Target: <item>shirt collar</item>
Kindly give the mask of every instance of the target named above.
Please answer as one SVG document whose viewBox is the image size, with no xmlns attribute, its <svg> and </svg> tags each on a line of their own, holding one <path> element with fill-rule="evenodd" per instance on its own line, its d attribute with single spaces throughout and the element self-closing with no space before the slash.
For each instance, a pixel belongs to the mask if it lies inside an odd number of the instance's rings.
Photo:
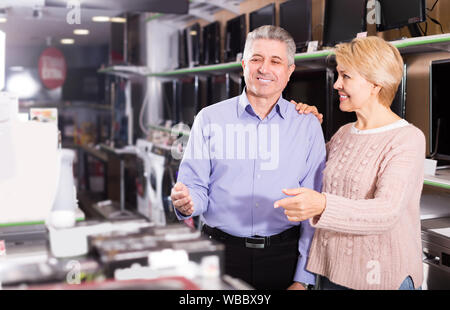
<svg viewBox="0 0 450 310">
<path fill-rule="evenodd" d="M 250 103 L 246 94 L 246 90 L 245 87 L 242 93 L 239 98 L 238 103 L 237 111 L 239 119 L 245 112 L 246 112 L 253 116 L 257 116 L 252 107 Z M 279 114 L 281 118 L 285 119 L 285 118 L 287 111 L 287 105 L 285 101 L 282 97 L 282 95 L 281 95 L 278 100 L 274 107 L 266 118 L 270 119 L 273 117 L 275 113 Z"/>
</svg>

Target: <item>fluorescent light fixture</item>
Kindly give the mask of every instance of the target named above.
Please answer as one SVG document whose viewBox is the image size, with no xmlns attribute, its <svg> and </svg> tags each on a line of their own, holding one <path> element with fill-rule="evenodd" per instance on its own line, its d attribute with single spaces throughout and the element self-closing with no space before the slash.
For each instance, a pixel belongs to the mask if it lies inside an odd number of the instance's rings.
<svg viewBox="0 0 450 310">
<path fill-rule="evenodd" d="M 119 23 L 126 23 L 127 19 L 126 21 L 126 18 L 122 17 L 114 17 L 110 18 L 111 23 L 112 22 Z"/>
<path fill-rule="evenodd" d="M 87 29 L 76 29 L 72 32 L 76 35 L 87 35 L 89 34 L 89 30 Z"/>
<path fill-rule="evenodd" d="M 110 17 L 106 16 L 94 16 L 93 18 L 92 16 L 92 21 L 97 22 L 108 22 L 110 21 Z"/>
<path fill-rule="evenodd" d="M 22 66 L 13 66 L 9 67 L 9 70 L 15 72 L 20 72 L 24 70 L 24 67 Z"/>
<path fill-rule="evenodd" d="M 60 40 L 60 43 L 63 44 L 74 44 L 75 40 L 70 38 L 64 38 Z"/>
<path fill-rule="evenodd" d="M 0 23 L 6 23 L 7 22 L 7 18 L 5 17 L 0 17 Z"/>
</svg>

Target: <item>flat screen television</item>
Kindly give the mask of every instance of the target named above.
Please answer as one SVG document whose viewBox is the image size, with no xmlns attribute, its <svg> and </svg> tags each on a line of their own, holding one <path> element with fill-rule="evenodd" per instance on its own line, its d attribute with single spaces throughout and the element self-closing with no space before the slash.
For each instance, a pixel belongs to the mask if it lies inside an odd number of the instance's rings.
<svg viewBox="0 0 450 310">
<path fill-rule="evenodd" d="M 224 73 L 223 75 L 215 75 L 208 77 L 207 82 L 207 95 L 206 106 L 208 106 L 217 103 L 226 99 L 228 99 L 228 92 L 227 77 Z"/>
<path fill-rule="evenodd" d="M 199 88 L 198 77 L 187 77 L 179 80 L 180 90 L 177 102 L 177 108 L 179 117 L 179 121 L 190 126 L 193 124 L 194 118 L 197 113 L 199 105 Z"/>
<path fill-rule="evenodd" d="M 127 14 L 126 31 L 126 43 L 127 47 L 126 60 L 127 64 L 134 65 L 138 66 L 142 64 L 140 60 L 140 14 Z"/>
<path fill-rule="evenodd" d="M 178 81 L 174 80 L 173 81 L 169 81 L 165 82 L 162 83 L 162 112 L 163 121 L 170 120 L 175 121 L 176 119 L 176 111 L 175 100 L 177 96 L 177 82 Z"/>
<path fill-rule="evenodd" d="M 198 66 L 200 63 L 200 56 L 201 50 L 200 48 L 201 30 L 200 26 L 197 22 L 186 29 L 187 47 L 188 63 L 190 68 L 191 67 Z"/>
<path fill-rule="evenodd" d="M 220 22 L 214 22 L 205 26 L 202 33 L 203 39 L 203 52 L 202 63 L 205 65 L 217 64 L 220 63 Z"/>
<path fill-rule="evenodd" d="M 279 13 L 280 21 L 280 26 L 289 32 L 292 36 L 296 44 L 296 47 L 298 52 L 304 49 L 312 37 L 311 24 L 312 0 L 306 0 L 300 1 L 292 0 L 280 4 L 280 9 Z"/>
<path fill-rule="evenodd" d="M 238 54 L 243 52 L 244 47 L 246 38 L 246 21 L 245 14 L 236 17 L 232 19 L 227 21 L 226 25 L 225 50 L 225 61 L 230 62 L 235 62 Z"/>
<path fill-rule="evenodd" d="M 406 112 L 406 78 L 407 74 L 406 69 L 406 64 L 404 64 L 403 73 L 403 75 L 400 83 L 398 87 L 397 91 L 390 108 L 395 113 L 402 118 L 405 118 Z"/>
<path fill-rule="evenodd" d="M 188 30 L 184 29 L 178 32 L 178 68 L 184 68 L 189 66 L 188 52 L 187 45 L 187 31 Z"/>
<path fill-rule="evenodd" d="M 110 50 L 109 57 L 109 61 L 111 65 L 118 65 L 125 64 L 127 59 L 126 33 L 126 23 L 119 23 L 111 22 L 110 25 L 110 45 L 109 43 Z M 120 16 L 123 17 L 125 16 Z"/>
<path fill-rule="evenodd" d="M 97 72 L 98 68 L 68 68 L 67 71 L 66 79 L 62 88 L 62 100 L 73 101 L 88 101 L 95 102 L 98 104 L 104 103 L 105 91 L 105 80 L 104 75 Z"/>
<path fill-rule="evenodd" d="M 383 31 L 419 23 L 426 20 L 426 0 L 378 0 L 379 4 L 379 11 L 380 15 L 377 18 L 377 31 Z"/>
<path fill-rule="evenodd" d="M 430 134 L 429 139 L 430 153 L 433 158 L 439 160 L 450 161 L 450 106 L 448 100 L 448 77 L 450 73 L 450 59 L 442 60 L 432 61 L 430 67 Z"/>
<path fill-rule="evenodd" d="M 357 36 L 358 33 L 366 31 L 366 0 L 341 0 L 337 1 L 333 0 L 326 0 L 325 3 L 323 40 L 323 46 L 333 46 L 338 43 L 350 41 Z"/>
<path fill-rule="evenodd" d="M 252 31 L 257 28 L 264 25 L 275 25 L 275 4 L 273 3 L 254 11 L 249 14 L 249 31 Z"/>
<path fill-rule="evenodd" d="M 316 106 L 319 112 L 324 115 L 324 120 L 322 128 L 325 135 L 326 129 L 326 122 L 327 114 L 326 107 L 327 81 L 326 70 L 321 70 L 305 71 L 295 71 L 292 75 L 286 88 L 283 93 L 283 98 L 289 101 L 292 100 Z"/>
</svg>

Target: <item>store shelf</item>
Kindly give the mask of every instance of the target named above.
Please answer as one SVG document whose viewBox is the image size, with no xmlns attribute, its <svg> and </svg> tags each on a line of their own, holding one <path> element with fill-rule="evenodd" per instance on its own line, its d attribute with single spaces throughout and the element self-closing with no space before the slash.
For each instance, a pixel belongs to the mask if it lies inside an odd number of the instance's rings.
<svg viewBox="0 0 450 310">
<path fill-rule="evenodd" d="M 425 175 L 424 182 L 424 184 L 443 188 L 448 189 L 450 189 L 450 169 L 444 169 L 442 170 L 437 170 L 434 176 L 429 175 Z"/>
<path fill-rule="evenodd" d="M 169 133 L 174 133 L 172 134 L 180 135 L 189 136 L 190 132 L 188 131 L 181 130 L 174 128 L 169 128 L 161 126 L 155 125 L 147 125 L 149 129 L 157 130 Z"/>
<path fill-rule="evenodd" d="M 210 74 L 220 74 L 234 72 L 240 72 L 242 69 L 240 61 L 234 62 L 180 69 L 161 72 L 151 72 L 149 68 L 136 66 L 115 66 L 104 68 L 99 70 L 100 73 L 112 74 L 129 78 L 133 76 L 158 77 L 171 77 L 191 75 Z M 409 38 L 390 42 L 399 49 L 402 54 L 438 51 L 450 51 L 450 34 L 437 35 L 415 38 Z M 325 66 L 327 57 L 334 54 L 334 49 L 329 49 L 306 53 L 296 53 L 295 60 L 296 65 L 314 68 L 318 66 Z"/>
</svg>

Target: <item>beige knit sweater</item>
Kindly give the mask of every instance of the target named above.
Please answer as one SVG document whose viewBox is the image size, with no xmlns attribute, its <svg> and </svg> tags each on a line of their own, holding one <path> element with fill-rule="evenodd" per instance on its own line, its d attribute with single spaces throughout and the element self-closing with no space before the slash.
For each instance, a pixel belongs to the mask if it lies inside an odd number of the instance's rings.
<svg viewBox="0 0 450 310">
<path fill-rule="evenodd" d="M 340 128 L 327 145 L 328 158 L 323 178 L 323 191 L 326 195 L 326 207 L 321 216 L 310 220 L 311 225 L 316 228 L 309 255 L 307 270 L 328 277 L 332 282 L 354 289 L 398 289 L 405 278 L 410 274 L 416 288 L 422 285 L 423 280 L 420 217 L 420 200 L 423 183 L 423 167 L 425 155 L 425 138 L 422 132 L 411 124 L 386 131 L 361 135 L 351 131 L 352 124 L 347 124 Z"/>
</svg>

